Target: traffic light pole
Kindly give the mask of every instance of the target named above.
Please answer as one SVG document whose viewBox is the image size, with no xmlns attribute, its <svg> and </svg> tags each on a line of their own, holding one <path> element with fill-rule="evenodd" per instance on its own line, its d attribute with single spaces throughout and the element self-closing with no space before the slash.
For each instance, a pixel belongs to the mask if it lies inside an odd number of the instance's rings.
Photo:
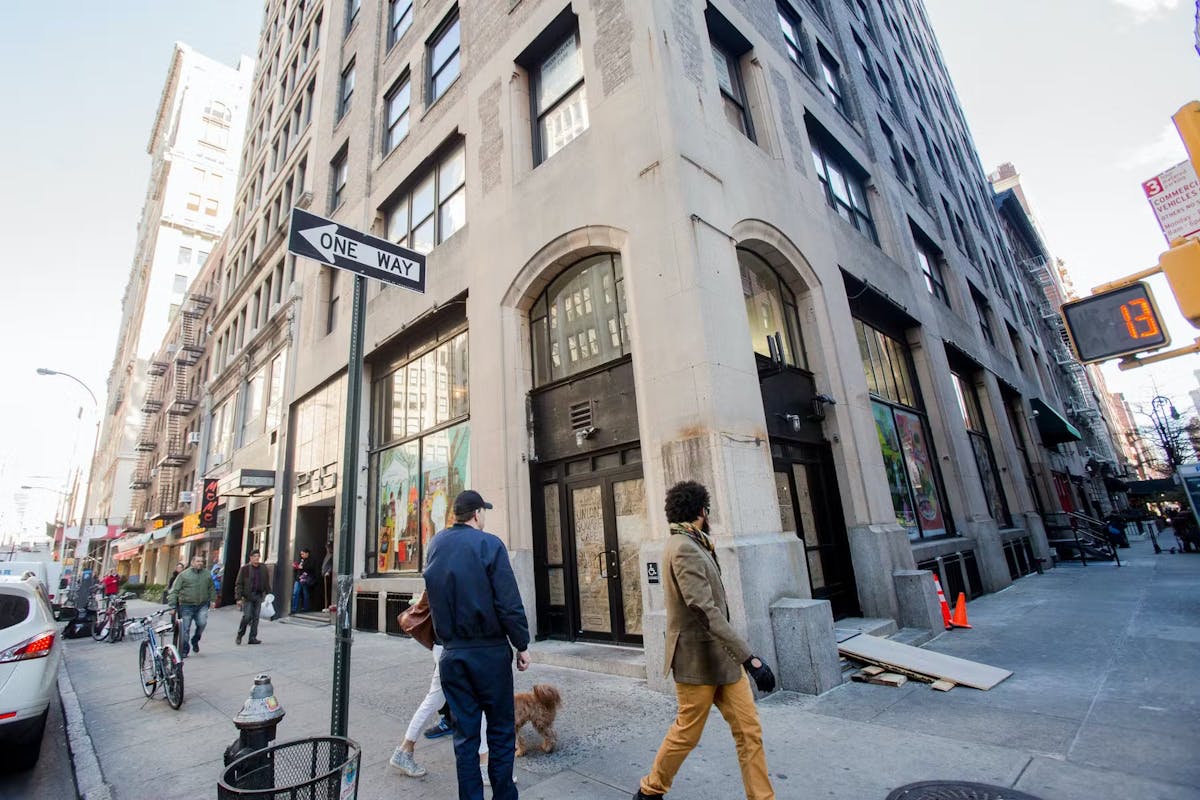
<svg viewBox="0 0 1200 800">
<path fill-rule="evenodd" d="M 1118 362 L 1118 369 L 1124 371 L 1190 354 L 1200 353 L 1200 338 L 1196 338 L 1193 344 L 1185 347 L 1140 357 L 1127 357 Z"/>
<path fill-rule="evenodd" d="M 366 304 L 365 278 L 357 274 L 354 279 L 353 302 L 347 382 L 345 438 L 342 476 L 341 513 L 336 568 L 336 603 L 335 642 L 331 722 L 331 736 L 347 736 L 352 633 L 351 619 L 353 588 L 353 571 L 355 520 L 359 471 L 358 458 L 364 350 L 363 345 Z"/>
</svg>

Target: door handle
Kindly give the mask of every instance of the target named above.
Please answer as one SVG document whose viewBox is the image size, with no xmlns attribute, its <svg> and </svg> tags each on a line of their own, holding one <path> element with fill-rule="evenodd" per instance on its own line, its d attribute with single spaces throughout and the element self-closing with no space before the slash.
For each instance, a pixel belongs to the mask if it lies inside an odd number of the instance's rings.
<svg viewBox="0 0 1200 800">
<path fill-rule="evenodd" d="M 607 559 L 608 551 L 602 551 L 596 554 L 600 564 L 600 578 L 608 578 Z"/>
<path fill-rule="evenodd" d="M 611 556 L 608 570 L 612 579 L 619 579 L 619 563 L 617 550 L 609 550 L 605 551 L 605 555 Z"/>
</svg>

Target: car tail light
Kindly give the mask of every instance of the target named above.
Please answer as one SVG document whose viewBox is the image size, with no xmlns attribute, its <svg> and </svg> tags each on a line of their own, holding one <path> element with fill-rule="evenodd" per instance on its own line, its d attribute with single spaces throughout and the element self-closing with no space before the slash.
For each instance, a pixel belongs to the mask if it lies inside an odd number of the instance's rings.
<svg viewBox="0 0 1200 800">
<path fill-rule="evenodd" d="M 45 657 L 49 655 L 54 642 L 55 632 L 47 632 L 31 638 L 0 652 L 0 664 Z"/>
</svg>

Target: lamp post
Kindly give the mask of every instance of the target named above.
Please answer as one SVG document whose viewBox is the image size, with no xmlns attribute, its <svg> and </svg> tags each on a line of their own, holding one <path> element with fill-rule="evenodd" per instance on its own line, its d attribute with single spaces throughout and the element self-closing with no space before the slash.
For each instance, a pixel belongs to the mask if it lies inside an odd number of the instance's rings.
<svg viewBox="0 0 1200 800">
<path fill-rule="evenodd" d="M 64 503 L 70 493 L 49 487 L 44 486 L 26 485 L 20 485 L 21 490 L 30 491 L 34 490 L 51 492 L 60 496 Z M 56 560 L 61 564 L 66 538 L 66 524 L 64 521 L 63 530 L 63 535 L 59 543 L 58 552 Z M 56 525 L 57 523 L 57 516 L 61 509 L 56 509 Z M 54 548 L 52 544 L 51 550 L 53 555 Z"/>
<path fill-rule="evenodd" d="M 87 392 L 94 404 L 96 416 L 96 429 L 92 451 L 89 460 L 87 479 L 84 491 L 79 523 L 79 539 L 75 549 L 73 577 L 71 584 L 71 594 L 74 607 L 79 609 L 79 599 L 78 592 L 81 580 L 82 568 L 80 553 L 82 549 L 86 553 L 84 536 L 86 524 L 88 504 L 90 500 L 96 451 L 98 447 L 101 419 L 98 401 L 93 391 L 80 379 L 67 373 L 42 367 L 36 369 L 36 373 L 42 376 L 61 376 L 73 380 Z M 66 541 L 66 528 L 64 525 L 63 550 L 65 555 Z"/>
<path fill-rule="evenodd" d="M 1150 400 L 1151 410 L 1150 415 L 1161 445 L 1167 457 L 1169 470 L 1173 473 L 1180 462 L 1176 440 L 1170 428 L 1170 421 L 1176 421 L 1180 419 L 1180 415 L 1170 399 L 1162 395 L 1157 395 Z"/>
</svg>

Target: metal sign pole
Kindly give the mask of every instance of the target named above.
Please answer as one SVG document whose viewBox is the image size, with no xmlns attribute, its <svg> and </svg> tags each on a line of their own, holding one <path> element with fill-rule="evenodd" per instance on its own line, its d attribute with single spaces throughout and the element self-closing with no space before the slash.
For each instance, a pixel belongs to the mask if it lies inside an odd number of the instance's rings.
<svg viewBox="0 0 1200 800">
<path fill-rule="evenodd" d="M 364 353 L 363 348 L 366 296 L 364 276 L 356 275 L 354 281 L 353 304 L 347 382 L 345 438 L 342 479 L 341 512 L 336 570 L 336 623 L 331 724 L 331 736 L 347 736 L 352 633 L 351 624 L 351 604 L 353 593 L 353 571 L 355 516 L 359 473 L 357 459 L 358 454 Z"/>
</svg>

